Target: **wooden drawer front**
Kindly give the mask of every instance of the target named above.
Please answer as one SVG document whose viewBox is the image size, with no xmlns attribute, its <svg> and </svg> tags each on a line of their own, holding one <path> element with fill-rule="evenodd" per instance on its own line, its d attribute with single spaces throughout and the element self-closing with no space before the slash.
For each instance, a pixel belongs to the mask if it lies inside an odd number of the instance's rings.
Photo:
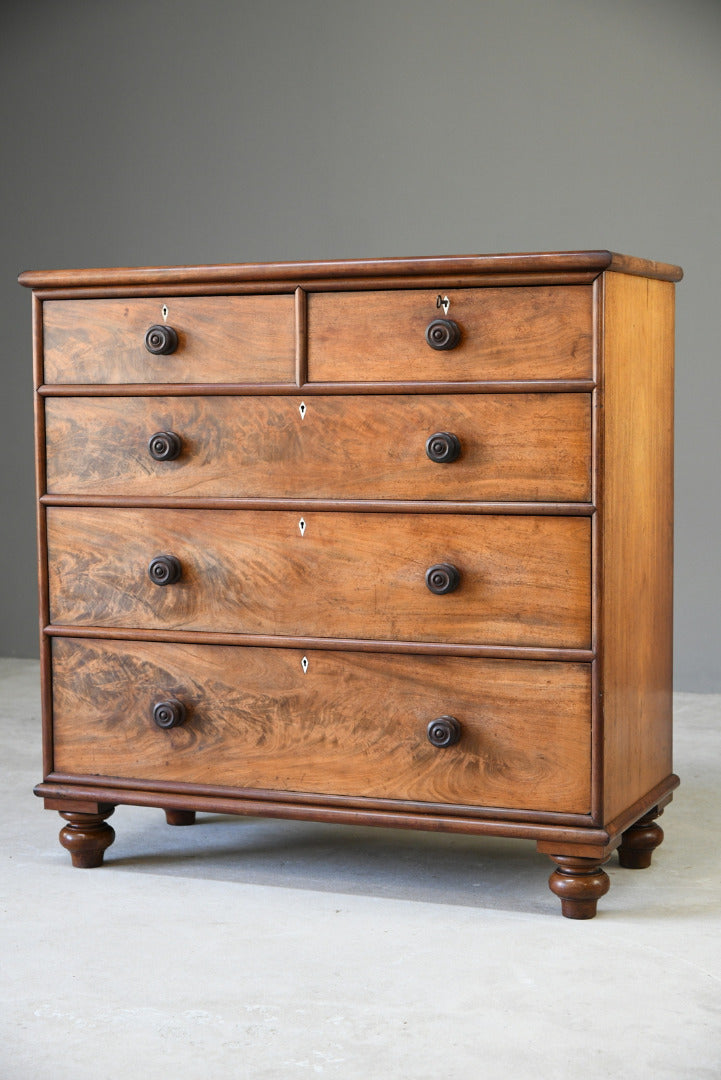
<svg viewBox="0 0 721 1080">
<path fill-rule="evenodd" d="M 590 680 L 589 665 L 253 648 L 57 639 L 53 640 L 55 769 L 61 773 L 275 790 L 578 813 L 590 811 Z M 457 744 L 438 750 L 427 739 L 428 722 L 448 714 L 462 725 Z M 186 706 L 186 718 L 180 727 L 161 730 L 151 719 L 154 705 L 172 698 Z"/>
<path fill-rule="evenodd" d="M 581 394 L 510 394 L 377 397 L 309 397 L 304 401 L 294 397 L 50 398 L 46 399 L 47 488 L 50 493 L 155 496 L 200 496 L 582 501 L 590 498 L 590 395 Z M 455 433 L 462 447 L 457 461 L 436 463 L 426 453 L 426 439 L 435 432 Z M 173 431 L 183 440 L 180 456 L 173 461 L 155 461 L 148 451 L 148 438 L 157 431 Z"/>
<path fill-rule="evenodd" d="M 263 634 L 572 647 L 588 648 L 590 639 L 590 518 L 580 517 L 342 513 L 218 510 L 150 510 L 49 507 L 47 511 L 51 622 L 62 624 L 182 629 Z M 456 565 L 462 577 L 458 589 L 445 595 L 433 595 L 425 584 L 426 569 L 441 562 Z M 180 560 L 182 578 L 162 588 L 151 581 L 147 570 L 152 559 L 169 554 Z"/>
<path fill-rule="evenodd" d="M 145 348 L 145 335 L 150 326 L 164 323 L 162 298 L 44 301 L 43 309 L 44 382 L 69 384 L 156 383 L 292 383 L 295 377 L 295 323 L 294 300 L 290 295 L 175 297 L 167 298 L 167 325 L 176 330 L 179 339 L 176 351 L 169 355 L 154 355 Z"/>
<path fill-rule="evenodd" d="M 452 290 L 441 294 L 428 290 L 311 294 L 308 299 L 308 378 L 314 382 L 399 381 L 456 381 L 591 378 L 592 371 L 592 295 L 590 286 L 543 286 Z M 448 318 L 456 322 L 461 332 L 461 343 L 447 351 L 436 351 L 425 342 L 427 324 L 445 314 L 436 304 L 439 294 L 450 299 Z"/>
</svg>

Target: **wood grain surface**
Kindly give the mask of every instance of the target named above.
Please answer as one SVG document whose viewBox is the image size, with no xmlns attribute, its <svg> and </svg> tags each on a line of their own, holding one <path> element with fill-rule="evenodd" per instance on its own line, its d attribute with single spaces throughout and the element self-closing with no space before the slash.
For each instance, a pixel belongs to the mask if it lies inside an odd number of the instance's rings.
<svg viewBox="0 0 721 1080">
<path fill-rule="evenodd" d="M 50 300 L 43 303 L 44 337 L 44 379 L 46 383 L 265 383 L 294 382 L 295 373 L 295 302 L 293 296 L 235 296 L 114 299 L 78 300 Z M 162 311 L 165 302 L 167 309 L 167 324 L 177 330 L 178 349 L 170 355 L 153 355 L 144 347 L 145 334 L 151 325 L 165 323 Z"/>
<path fill-rule="evenodd" d="M 605 392 L 603 414 L 604 475 L 602 489 L 602 572 L 604 587 L 601 605 L 604 778 L 605 819 L 610 821 L 672 774 L 672 588 L 673 566 L 673 410 L 674 292 L 672 283 L 611 274 L 605 282 L 605 332 L 603 358 Z"/>
<path fill-rule="evenodd" d="M 518 379 L 589 378 L 592 372 L 592 291 L 590 286 L 532 286 L 520 288 L 504 288 L 433 290 L 406 290 L 359 293 L 313 293 L 308 295 L 308 377 L 311 382 L 357 381 Z M 458 323 L 462 336 L 460 344 L 450 351 L 435 351 L 425 341 L 425 330 L 433 319 L 446 317 L 437 304 L 438 296 L 449 298 L 448 318 Z"/>
<path fill-rule="evenodd" d="M 339 287 L 356 279 L 374 278 L 377 283 L 388 283 L 400 278 L 408 279 L 430 277 L 445 285 L 465 276 L 475 277 L 479 280 L 498 278 L 532 280 L 539 277 L 554 279 L 583 274 L 595 276 L 607 269 L 676 281 L 682 278 L 682 270 L 676 266 L 602 250 L 485 254 L 423 257 L 334 260 L 300 262 L 144 267 L 128 267 L 26 271 L 19 275 L 19 282 L 26 287 L 51 289 L 66 288 L 77 289 L 135 287 L 143 286 L 147 289 L 201 285 L 206 289 L 258 284 L 281 284 L 286 288 L 313 282 L 331 280 Z"/>
<path fill-rule="evenodd" d="M 50 398 L 46 399 L 47 492 L 60 494 L 126 496 L 367 498 L 457 500 L 587 501 L 590 497 L 590 394 L 502 394 L 498 395 L 401 395 L 383 400 L 371 397 L 278 397 Z M 454 463 L 434 464 L 424 451 L 427 438 L 438 430 L 454 433 L 461 441 L 461 455 Z M 157 462 L 148 453 L 148 439 L 155 431 L 173 430 L 182 440 L 182 452 L 175 461 Z"/>
<path fill-rule="evenodd" d="M 289 635 L 397 639 L 588 648 L 590 639 L 590 525 L 588 517 L 416 515 L 271 511 L 72 508 L 47 507 L 51 622 L 66 624 L 227 631 Z M 461 572 L 461 586 L 449 595 L 433 595 L 425 586 L 425 572 L 432 564 L 453 563 Z M 178 583 L 158 588 L 146 573 L 151 559 L 162 554 L 176 556 L 183 569 Z"/>
<path fill-rule="evenodd" d="M 577 813 L 589 811 L 589 665 L 575 664 L 403 656 L 132 642 L 90 642 L 73 639 L 53 640 L 55 769 L 64 773 L 226 785 L 232 788 L 308 792 Z M 450 713 L 462 724 L 460 742 L 440 750 L 430 745 L 425 731 L 430 720 Z M 152 722 L 153 705 L 170 697 L 184 701 L 188 715 L 182 727 L 161 731 Z"/>
</svg>

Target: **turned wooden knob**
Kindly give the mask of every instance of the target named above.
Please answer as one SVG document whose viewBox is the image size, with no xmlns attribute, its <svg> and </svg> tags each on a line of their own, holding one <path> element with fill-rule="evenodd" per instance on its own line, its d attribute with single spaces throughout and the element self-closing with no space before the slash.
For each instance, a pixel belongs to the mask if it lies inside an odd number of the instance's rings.
<svg viewBox="0 0 721 1080">
<path fill-rule="evenodd" d="M 182 446 L 182 442 L 179 436 L 175 432 L 169 431 L 161 431 L 153 433 L 148 442 L 148 449 L 151 457 L 157 461 L 169 461 L 174 460 L 179 456 Z"/>
<path fill-rule="evenodd" d="M 425 579 L 428 589 L 433 593 L 437 595 L 443 595 L 455 591 L 458 587 L 460 583 L 460 572 L 453 564 L 442 563 L 431 566 L 426 572 Z"/>
<path fill-rule="evenodd" d="M 461 450 L 460 441 L 456 435 L 446 432 L 436 432 L 426 440 L 426 453 L 429 459 L 436 463 L 451 463 L 457 459 Z"/>
<path fill-rule="evenodd" d="M 428 725 L 427 730 L 427 736 L 429 741 L 434 747 L 441 748 L 449 747 L 459 741 L 461 733 L 461 726 L 458 720 L 454 717 L 445 715 L 432 720 Z"/>
<path fill-rule="evenodd" d="M 145 347 L 150 353 L 158 355 L 165 355 L 173 353 L 177 349 L 178 343 L 178 336 L 176 332 L 172 327 L 164 325 L 153 325 L 147 331 L 145 337 Z"/>
<path fill-rule="evenodd" d="M 449 319 L 435 319 L 428 326 L 426 330 L 426 342 L 435 350 L 444 351 L 454 349 L 461 341 L 461 332 L 457 323 Z"/>
<path fill-rule="evenodd" d="M 179 726 L 183 723 L 186 717 L 186 709 L 182 702 L 175 699 L 158 702 L 153 708 L 152 716 L 154 723 L 160 728 L 167 729 Z"/>
<path fill-rule="evenodd" d="M 181 565 L 179 560 L 173 555 L 161 555 L 154 558 L 150 563 L 148 567 L 148 574 L 152 582 L 159 586 L 166 586 L 177 582 L 181 576 Z"/>
</svg>

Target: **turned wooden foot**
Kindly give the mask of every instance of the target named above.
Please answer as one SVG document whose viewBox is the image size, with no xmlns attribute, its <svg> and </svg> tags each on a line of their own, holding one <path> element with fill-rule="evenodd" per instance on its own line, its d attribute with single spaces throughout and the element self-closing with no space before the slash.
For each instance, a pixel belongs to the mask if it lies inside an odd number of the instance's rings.
<svg viewBox="0 0 721 1080">
<path fill-rule="evenodd" d="M 654 820 L 659 814 L 659 810 L 652 810 L 623 833 L 622 842 L 618 849 L 619 860 L 621 867 L 634 869 L 647 868 L 651 865 L 653 851 L 663 842 L 664 834 L 662 829 Z"/>
<path fill-rule="evenodd" d="M 597 902 L 609 889 L 610 881 L 602 866 L 606 859 L 600 860 L 582 857 L 561 855 L 550 856 L 559 866 L 551 875 L 548 883 L 551 891 L 560 898 L 563 916 L 573 919 L 589 919 L 596 916 Z"/>
<path fill-rule="evenodd" d="M 166 821 L 168 825 L 179 826 L 185 826 L 194 825 L 196 818 L 196 811 L 169 809 L 165 810 Z"/>
<path fill-rule="evenodd" d="M 114 807 L 100 813 L 60 812 L 61 817 L 69 823 L 60 830 L 59 838 L 61 845 L 70 853 L 73 867 L 92 868 L 102 865 L 105 851 L 115 839 L 115 830 L 104 822 L 114 811 Z"/>
</svg>

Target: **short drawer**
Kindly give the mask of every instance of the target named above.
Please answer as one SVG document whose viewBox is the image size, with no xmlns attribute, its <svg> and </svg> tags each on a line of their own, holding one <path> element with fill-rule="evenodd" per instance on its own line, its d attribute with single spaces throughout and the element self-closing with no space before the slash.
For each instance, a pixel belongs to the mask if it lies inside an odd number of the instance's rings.
<svg viewBox="0 0 721 1080">
<path fill-rule="evenodd" d="M 590 518 L 520 515 L 448 515 L 324 512 L 71 508 L 50 506 L 47 512 L 51 622 L 62 624 L 138 628 L 169 628 L 259 634 L 588 648 L 590 641 Z M 451 566 L 461 577 L 456 590 L 439 595 L 428 589 L 426 575 L 432 566 Z M 150 579 L 150 563 L 158 557 L 177 559 L 180 579 L 162 586 Z"/>
<path fill-rule="evenodd" d="M 590 286 L 532 286 L 522 287 L 462 289 L 442 293 L 426 290 L 310 294 L 308 300 L 308 369 L 310 382 L 353 382 L 527 380 L 590 378 L 592 374 L 592 294 Z M 446 317 L 457 325 L 461 339 L 455 347 L 439 351 L 426 342 L 426 332 L 432 321 Z M 447 310 L 437 304 L 447 297 L 450 302 Z"/>
<path fill-rule="evenodd" d="M 171 297 L 165 301 L 155 298 L 52 300 L 43 303 L 43 337 L 44 381 L 49 384 L 198 383 L 293 383 L 295 364 L 295 316 L 293 296 L 286 295 Z M 177 345 L 170 354 L 155 354 L 146 348 L 146 335 L 152 326 L 169 326 L 177 334 Z"/>
<path fill-rule="evenodd" d="M 586 664 L 437 657 L 115 641 L 102 642 L 68 638 L 53 640 L 53 729 L 55 770 L 64 774 L 114 777 L 134 780 L 227 786 L 236 789 L 311 793 L 569 813 L 590 812 L 590 668 Z M 430 744 L 427 725 L 448 715 L 458 723 L 458 742 L 443 748 Z M 178 727 L 160 728 L 153 719 L 155 706 L 167 701 L 182 705 Z"/>
<path fill-rule="evenodd" d="M 406 395 L 386 398 L 354 396 L 252 397 L 46 398 L 47 491 L 55 494 L 141 496 L 348 498 L 388 499 L 578 501 L 590 500 L 590 394 L 481 394 L 473 395 Z M 157 446 L 149 444 L 154 434 L 161 438 Z M 434 433 L 442 437 L 427 447 Z"/>
</svg>

